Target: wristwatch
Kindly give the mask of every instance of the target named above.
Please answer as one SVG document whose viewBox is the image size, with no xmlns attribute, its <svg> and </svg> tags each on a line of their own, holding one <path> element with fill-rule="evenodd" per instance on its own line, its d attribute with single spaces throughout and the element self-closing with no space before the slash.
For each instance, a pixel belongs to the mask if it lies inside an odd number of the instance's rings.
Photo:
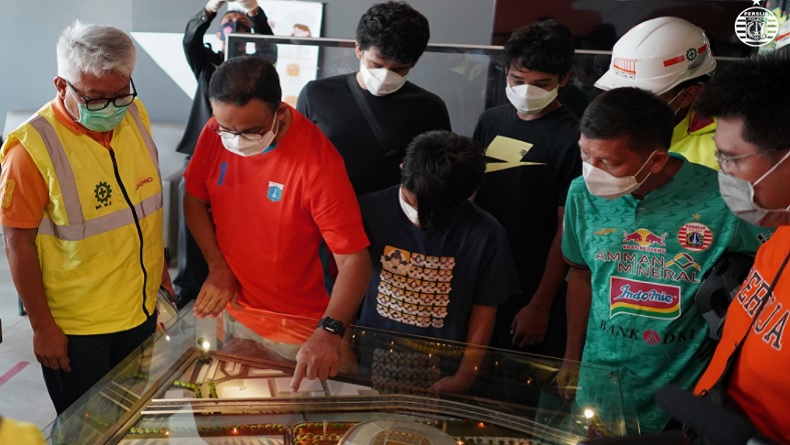
<svg viewBox="0 0 790 445">
<path fill-rule="evenodd" d="M 345 328 L 342 322 L 339 321 L 330 317 L 324 317 L 318 322 L 317 328 L 321 328 L 327 331 L 338 335 L 342 338 L 345 333 Z"/>
</svg>

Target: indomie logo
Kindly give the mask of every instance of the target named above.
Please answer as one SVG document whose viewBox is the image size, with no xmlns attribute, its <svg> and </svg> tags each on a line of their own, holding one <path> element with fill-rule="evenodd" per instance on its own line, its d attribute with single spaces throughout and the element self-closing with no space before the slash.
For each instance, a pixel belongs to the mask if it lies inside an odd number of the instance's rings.
<svg viewBox="0 0 790 445">
<path fill-rule="evenodd" d="M 680 296 L 680 288 L 676 286 L 671 286 L 616 277 L 610 277 L 610 318 L 620 314 L 626 314 L 661 319 L 674 319 L 679 317 L 681 313 Z"/>
<path fill-rule="evenodd" d="M 665 253 L 666 249 L 659 247 L 652 247 L 654 244 L 660 246 L 665 246 L 666 231 L 661 237 L 656 235 L 648 229 L 641 228 L 631 233 L 624 230 L 623 233 L 623 249 L 628 250 L 637 250 L 658 253 Z"/>
</svg>

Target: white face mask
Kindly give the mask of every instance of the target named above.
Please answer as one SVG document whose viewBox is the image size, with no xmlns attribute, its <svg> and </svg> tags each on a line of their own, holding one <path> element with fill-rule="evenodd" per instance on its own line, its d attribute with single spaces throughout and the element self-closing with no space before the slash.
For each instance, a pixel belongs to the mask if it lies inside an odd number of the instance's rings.
<svg viewBox="0 0 790 445">
<path fill-rule="evenodd" d="M 398 74 L 385 68 L 368 69 L 364 62 L 364 57 L 360 61 L 360 71 L 363 81 L 369 92 L 375 96 L 384 96 L 398 91 L 406 82 L 406 77 Z"/>
<path fill-rule="evenodd" d="M 274 129 L 275 125 L 279 131 L 279 123 L 277 120 L 277 112 L 275 112 L 272 128 L 264 134 L 262 140 L 249 140 L 238 134 L 233 135 L 229 133 L 220 134 L 223 146 L 229 151 L 240 156 L 247 157 L 263 153 L 271 150 L 275 148 L 272 143 L 276 136 Z"/>
<path fill-rule="evenodd" d="M 401 208 L 404 213 L 411 223 L 419 227 L 419 221 L 418 210 L 405 201 L 403 194 L 402 186 L 399 190 L 399 200 Z"/>
<path fill-rule="evenodd" d="M 676 110 L 672 105 L 672 103 L 686 90 L 684 89 L 683 89 L 679 92 L 670 100 L 667 103 L 668 106 L 673 109 L 673 116 L 677 117 L 678 113 L 680 112 L 682 108 L 678 107 Z"/>
<path fill-rule="evenodd" d="M 607 172 L 583 161 L 583 176 L 589 192 L 594 195 L 609 200 L 613 200 L 634 192 L 641 186 L 650 175 L 650 173 L 640 182 L 636 181 L 636 176 L 641 172 L 648 163 L 655 152 L 655 150 L 634 175 L 620 177 L 616 177 Z"/>
<path fill-rule="evenodd" d="M 746 181 L 725 173 L 721 169 L 718 174 L 719 186 L 721 195 L 727 205 L 736 216 L 754 225 L 769 227 L 773 227 L 790 224 L 790 206 L 784 209 L 765 209 L 757 205 L 754 201 L 754 187 L 774 171 L 790 156 L 790 150 L 780 161 L 752 184 Z"/>
<path fill-rule="evenodd" d="M 558 94 L 558 88 L 548 91 L 532 85 L 524 84 L 512 87 L 508 84 L 506 87 L 506 96 L 519 113 L 530 115 L 539 113 L 555 100 Z"/>
</svg>

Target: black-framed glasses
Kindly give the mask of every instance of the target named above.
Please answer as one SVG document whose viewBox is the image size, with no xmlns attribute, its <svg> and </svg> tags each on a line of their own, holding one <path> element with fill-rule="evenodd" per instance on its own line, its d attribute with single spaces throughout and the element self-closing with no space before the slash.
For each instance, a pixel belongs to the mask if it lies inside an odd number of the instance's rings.
<svg viewBox="0 0 790 445">
<path fill-rule="evenodd" d="M 218 126 L 213 126 L 212 130 L 223 139 L 229 140 L 237 136 L 250 141 L 261 141 L 269 131 L 274 131 L 274 126 L 277 119 L 277 111 L 275 111 L 270 130 L 262 130 L 258 132 L 238 132 L 224 129 Z"/>
<path fill-rule="evenodd" d="M 87 110 L 92 111 L 99 111 L 105 109 L 111 102 L 116 107 L 125 107 L 129 106 L 137 95 L 136 89 L 133 81 L 130 77 L 130 81 L 132 92 L 129 94 L 122 95 L 111 98 L 90 98 L 84 97 L 67 79 L 65 82 L 80 98 L 85 104 Z"/>
</svg>

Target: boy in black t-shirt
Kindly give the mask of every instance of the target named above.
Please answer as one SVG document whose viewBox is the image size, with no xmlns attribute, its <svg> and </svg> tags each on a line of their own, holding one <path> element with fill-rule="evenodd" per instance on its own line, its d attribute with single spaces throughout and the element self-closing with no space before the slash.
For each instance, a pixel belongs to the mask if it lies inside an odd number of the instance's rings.
<svg viewBox="0 0 790 445">
<path fill-rule="evenodd" d="M 371 243 L 369 250 L 373 264 L 373 275 L 359 312 L 357 325 L 482 346 L 489 344 L 498 305 L 507 298 L 520 292 L 504 229 L 493 217 L 468 200 L 484 176 L 485 162 L 479 148 L 471 139 L 443 131 L 432 131 L 419 136 L 406 148 L 401 185 L 362 196 L 360 202 L 364 225 Z M 461 358 L 445 348 L 430 357 L 422 357 L 419 352 L 399 349 L 387 341 L 380 345 L 369 332 L 356 338 L 362 371 L 369 370 L 374 385 L 380 389 L 394 388 L 425 389 L 448 392 L 465 392 L 474 381 L 484 351 L 474 348 L 465 349 Z M 439 374 L 434 366 L 437 358 Z M 413 363 L 423 363 L 423 368 Z"/>
<path fill-rule="evenodd" d="M 558 21 L 549 19 L 536 22 L 513 33 L 504 47 L 504 64 L 507 83 L 506 92 L 509 103 L 486 110 L 480 117 L 473 138 L 486 149 L 487 173 L 484 182 L 475 199 L 478 205 L 492 214 L 505 227 L 514 257 L 523 293 L 508 300 L 499 307 L 492 346 L 560 357 L 565 353 L 566 319 L 564 305 L 564 279 L 568 269 L 561 252 L 561 229 L 566 191 L 572 179 L 582 174 L 578 144 L 579 134 L 577 117 L 557 100 L 558 89 L 566 84 L 571 76 L 574 43 L 570 30 Z"/>
</svg>

